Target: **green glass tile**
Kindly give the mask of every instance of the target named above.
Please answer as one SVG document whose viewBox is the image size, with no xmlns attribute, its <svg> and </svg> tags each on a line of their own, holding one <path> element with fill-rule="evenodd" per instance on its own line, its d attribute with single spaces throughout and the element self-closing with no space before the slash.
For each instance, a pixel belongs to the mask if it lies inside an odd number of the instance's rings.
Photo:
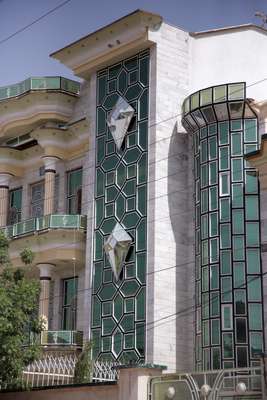
<svg viewBox="0 0 267 400">
<path fill-rule="evenodd" d="M 134 314 L 127 314 L 126 316 L 125 314 L 120 324 L 120 326 L 123 330 L 123 331 L 128 333 L 130 331 L 134 329 Z"/>
<path fill-rule="evenodd" d="M 236 155 L 242 155 L 243 151 L 242 134 L 241 132 L 234 132 L 233 134 L 232 132 L 231 139 L 232 139 L 231 152 L 233 156 Z"/>
<path fill-rule="evenodd" d="M 238 315 L 245 315 L 246 313 L 246 294 L 245 290 L 235 290 L 234 297 L 235 314 Z"/>
<path fill-rule="evenodd" d="M 134 350 L 126 350 L 128 351 L 123 351 L 119 358 L 119 361 L 123 364 L 128 364 L 129 362 L 133 363 L 139 361 L 141 362 L 142 361 L 139 356 L 138 356 Z"/>
<path fill-rule="evenodd" d="M 103 352 L 110 351 L 111 349 L 111 337 L 103 337 L 102 340 L 102 350 Z"/>
<path fill-rule="evenodd" d="M 250 247 L 256 247 L 260 245 L 259 232 L 259 223 L 257 222 L 247 222 L 246 225 L 246 245 Z"/>
<path fill-rule="evenodd" d="M 210 185 L 215 184 L 217 183 L 218 175 L 217 161 L 214 161 L 209 163 L 209 183 Z"/>
<path fill-rule="evenodd" d="M 113 171 L 109 172 L 106 175 L 106 185 L 110 185 L 114 183 L 115 181 L 115 172 Z"/>
<path fill-rule="evenodd" d="M 100 232 L 96 231 L 95 234 L 95 259 L 96 261 L 102 259 L 103 253 L 103 238 Z"/>
<path fill-rule="evenodd" d="M 211 266 L 210 267 L 210 290 L 218 289 L 219 287 L 219 269 L 218 265 L 213 265 Z"/>
<path fill-rule="evenodd" d="M 111 353 L 105 352 L 107 353 L 101 353 L 98 358 L 98 361 L 106 363 L 110 363 L 115 361 L 115 356 Z"/>
<path fill-rule="evenodd" d="M 220 320 L 218 319 L 214 319 L 216 320 L 211 320 L 211 345 L 219 345 L 220 343 Z"/>
<path fill-rule="evenodd" d="M 137 177 L 138 175 L 137 184 L 139 184 L 146 183 L 147 179 L 147 156 L 145 152 L 141 157 L 138 163 L 137 170 Z"/>
<path fill-rule="evenodd" d="M 147 139 L 148 123 L 147 121 L 143 121 L 138 124 L 138 143 L 140 147 L 144 150 L 147 150 Z"/>
<path fill-rule="evenodd" d="M 117 170 L 117 178 L 116 182 L 119 187 L 122 187 L 126 179 L 126 169 L 125 165 L 121 162 L 118 167 Z"/>
<path fill-rule="evenodd" d="M 111 284 L 107 284 L 104 286 L 103 287 L 99 293 L 99 296 L 102 301 L 111 300 L 113 297 L 116 291 L 116 289 L 114 285 L 110 283 Z"/>
<path fill-rule="evenodd" d="M 133 134 L 129 134 L 127 137 L 127 147 L 133 147 L 136 143 L 136 133 L 131 133 Z"/>
<path fill-rule="evenodd" d="M 127 168 L 127 178 L 131 178 L 136 177 L 136 166 L 134 165 L 129 165 Z"/>
<path fill-rule="evenodd" d="M 117 222 L 115 218 L 107 218 L 109 219 L 105 219 L 101 226 L 101 230 L 105 236 L 111 233 Z"/>
<path fill-rule="evenodd" d="M 143 285 L 146 281 L 146 254 L 144 253 L 137 253 L 136 258 L 137 277 L 137 278 Z"/>
<path fill-rule="evenodd" d="M 144 90 L 141 96 L 140 95 L 139 112 L 139 119 L 144 119 L 148 117 L 148 89 Z"/>
<path fill-rule="evenodd" d="M 116 200 L 116 205 L 115 207 L 116 211 L 116 215 L 119 220 L 121 219 L 125 211 L 125 199 L 123 195 L 121 193 Z"/>
<path fill-rule="evenodd" d="M 234 282 L 234 287 L 236 288 L 240 288 L 245 287 L 245 264 L 242 262 L 236 262 L 233 264 Z"/>
<path fill-rule="evenodd" d="M 236 159 L 232 159 L 232 180 L 233 182 L 238 181 L 242 181 L 243 179 L 243 159 L 241 158 L 234 158 Z"/>
<path fill-rule="evenodd" d="M 127 298 L 129 299 L 125 299 L 124 304 L 124 308 L 126 313 L 130 312 L 134 312 L 135 300 L 134 298 Z"/>
<path fill-rule="evenodd" d="M 107 77 L 104 75 L 98 79 L 98 94 L 97 98 L 98 104 L 102 104 L 101 103 L 104 98 L 106 94 L 107 81 Z"/>
<path fill-rule="evenodd" d="M 229 168 L 229 146 L 224 146 L 226 147 L 221 147 L 219 150 L 219 166 L 220 170 L 230 169 Z"/>
<path fill-rule="evenodd" d="M 230 220 L 230 199 L 228 198 L 224 198 L 220 199 L 220 221 L 222 222 L 226 222 Z"/>
<path fill-rule="evenodd" d="M 114 94 L 111 94 L 107 96 L 105 102 L 104 100 L 103 106 L 108 110 L 112 109 L 115 105 L 117 101 L 118 98 L 118 94 L 112 93 Z"/>
<path fill-rule="evenodd" d="M 201 216 L 201 239 L 207 239 L 208 237 L 208 215 L 206 214 Z M 198 224 L 196 223 L 196 225 L 200 225 Z"/>
<path fill-rule="evenodd" d="M 137 234 L 136 247 L 137 251 L 145 250 L 146 248 L 146 219 L 142 219 L 139 224 L 137 228 Z"/>
<path fill-rule="evenodd" d="M 122 293 L 125 297 L 134 296 L 135 296 L 139 288 L 139 284 L 134 280 L 129 281 L 124 282 L 120 289 Z"/>
<path fill-rule="evenodd" d="M 259 216 L 258 201 L 258 196 L 249 195 L 251 196 L 245 196 L 246 219 L 249 220 L 258 220 Z"/>
<path fill-rule="evenodd" d="M 228 87 L 228 99 L 230 100 L 234 100 L 243 99 L 244 97 L 244 85 L 243 83 L 237 84 L 229 84 Z"/>
<path fill-rule="evenodd" d="M 132 179 L 128 181 L 127 181 L 122 190 L 126 197 L 127 196 L 131 196 L 135 195 L 136 187 L 136 179 Z"/>
<path fill-rule="evenodd" d="M 252 332 L 250 335 L 250 343 L 251 353 L 251 357 L 260 357 L 263 352 L 263 338 L 262 333 L 260 333 Z"/>
<path fill-rule="evenodd" d="M 239 120 L 235 120 L 231 121 L 231 129 L 232 131 L 241 130 L 242 128 L 242 120 L 238 119 Z"/>
<path fill-rule="evenodd" d="M 129 84 L 132 84 L 138 81 L 138 71 L 132 71 L 129 75 Z"/>
<path fill-rule="evenodd" d="M 213 88 L 214 103 L 215 102 L 222 102 L 226 100 L 226 85 L 221 85 L 223 86 L 217 86 Z"/>
<path fill-rule="evenodd" d="M 109 217 L 114 215 L 114 204 L 107 204 L 105 207 L 105 217 Z"/>
<path fill-rule="evenodd" d="M 125 91 L 127 87 L 127 72 L 126 74 L 125 70 L 122 70 L 119 75 L 118 82 L 118 88 L 122 95 Z"/>
<path fill-rule="evenodd" d="M 109 68 L 108 71 L 109 75 L 109 79 L 113 79 L 117 77 L 119 73 L 122 66 L 122 64 L 120 63 L 116 65 Z"/>
<path fill-rule="evenodd" d="M 104 170 L 105 171 L 109 171 L 114 169 L 117 165 L 119 161 L 119 160 L 118 156 L 114 154 L 114 155 L 109 156 L 105 158 L 104 162 L 102 163 L 102 167 Z"/>
<path fill-rule="evenodd" d="M 221 315 L 220 314 L 220 297 L 219 292 L 211 292 L 210 295 L 210 313 L 212 317 Z M 208 292 L 206 295 L 208 296 Z M 208 302 L 208 299 L 207 300 Z"/>
<path fill-rule="evenodd" d="M 119 321 L 121 319 L 123 312 L 123 300 L 120 294 L 117 294 L 117 295 L 114 300 L 114 303 L 113 314 L 117 321 Z"/>
<path fill-rule="evenodd" d="M 125 98 L 129 101 L 131 101 L 139 97 L 139 96 L 142 91 L 142 87 L 138 84 L 140 83 L 136 83 L 128 88 L 125 94 Z"/>
<path fill-rule="evenodd" d="M 109 81 L 108 84 L 108 89 L 109 93 L 116 91 L 117 81 L 115 80 L 111 80 L 113 81 Z"/>
<path fill-rule="evenodd" d="M 245 192 L 249 194 L 253 194 L 258 193 L 258 181 L 257 172 L 255 171 L 245 171 L 245 177 L 246 181 L 245 188 Z"/>
<path fill-rule="evenodd" d="M 92 311 L 92 327 L 97 327 L 101 325 L 101 303 L 97 297 L 95 296 L 93 300 Z"/>
<path fill-rule="evenodd" d="M 123 224 L 125 228 L 131 228 L 136 226 L 140 218 L 138 214 L 135 212 L 130 212 L 125 214 L 122 220 L 122 224 Z"/>
<path fill-rule="evenodd" d="M 235 208 L 243 207 L 243 185 L 242 183 L 240 184 L 233 184 L 232 187 L 232 207 Z"/>
<path fill-rule="evenodd" d="M 242 236 L 233 236 L 233 259 L 236 261 L 243 260 L 244 258 L 244 237 Z"/>
<path fill-rule="evenodd" d="M 233 234 L 243 234 L 244 232 L 244 214 L 243 209 L 236 209 L 232 211 L 233 225 Z"/>
<path fill-rule="evenodd" d="M 220 226 L 220 234 L 221 244 L 221 248 L 227 248 L 231 246 L 231 242 L 230 237 L 231 235 L 230 224 L 225 224 Z"/>
<path fill-rule="evenodd" d="M 103 282 L 106 283 L 112 282 L 113 275 L 111 270 L 109 269 L 107 269 L 103 271 Z"/>
<path fill-rule="evenodd" d="M 212 211 L 218 208 L 218 190 L 216 186 L 215 187 L 211 187 L 209 190 L 209 196 L 210 200 L 209 207 L 210 211 Z M 208 197 L 208 190 L 207 192 L 206 191 Z"/>
<path fill-rule="evenodd" d="M 247 280 L 248 292 L 248 301 L 261 301 L 261 280 L 259 276 L 248 276 Z"/>
<path fill-rule="evenodd" d="M 112 302 L 104 302 L 106 303 L 102 303 L 102 312 L 103 316 L 111 315 L 112 313 Z"/>
<path fill-rule="evenodd" d="M 202 282 L 201 280 L 202 286 L 202 292 L 208 291 L 209 287 L 209 272 L 208 267 L 203 267 L 202 270 Z"/>
<path fill-rule="evenodd" d="M 121 353 L 123 341 L 123 336 L 122 334 L 118 329 L 114 335 L 113 346 L 113 351 L 115 355 L 119 355 L 120 351 Z"/>
<path fill-rule="evenodd" d="M 101 335 L 101 333 L 100 329 L 93 329 L 92 332 L 92 339 L 94 344 L 93 349 L 93 357 L 96 359 L 100 351 Z"/>
<path fill-rule="evenodd" d="M 149 81 L 149 58 L 147 57 L 140 59 L 139 64 L 140 62 L 140 82 L 145 86 L 147 86 Z"/>
<path fill-rule="evenodd" d="M 256 142 L 257 140 L 257 120 L 255 119 L 246 119 L 244 122 L 244 138 L 245 142 Z"/>
<path fill-rule="evenodd" d="M 110 317 L 106 318 L 103 318 L 102 321 L 102 329 L 103 335 L 110 335 L 114 329 L 114 328 L 116 324 L 114 320 Z"/>
<path fill-rule="evenodd" d="M 102 284 L 102 271 L 103 267 L 102 262 L 97 262 L 94 264 L 94 268 L 93 285 L 93 292 L 95 293 L 98 291 Z"/>
<path fill-rule="evenodd" d="M 97 169 L 96 174 L 96 196 L 103 196 L 104 194 L 104 173 L 99 169 Z"/>
<path fill-rule="evenodd" d="M 262 305 L 260 304 L 254 304 L 252 303 L 248 305 L 249 317 L 249 329 L 252 330 L 261 330 L 262 328 Z"/>
<path fill-rule="evenodd" d="M 228 144 L 229 142 L 229 123 L 227 122 L 220 122 L 219 125 L 219 144 L 221 145 Z"/>
<path fill-rule="evenodd" d="M 124 65 L 127 70 L 130 71 L 137 68 L 138 66 L 138 60 L 137 56 L 134 57 L 129 59 L 124 62 Z"/>
<path fill-rule="evenodd" d="M 136 347 L 138 351 L 141 356 L 144 356 L 145 352 L 144 350 L 145 342 L 145 326 L 143 323 L 139 323 L 137 324 L 136 325 Z"/>
<path fill-rule="evenodd" d="M 230 333 L 223 333 L 223 352 L 224 358 L 232 358 L 233 356 L 233 335 Z"/>
<path fill-rule="evenodd" d="M 220 262 L 221 274 L 223 275 L 232 273 L 231 272 L 231 250 L 222 250 L 220 253 Z"/>
<path fill-rule="evenodd" d="M 106 189 L 106 194 L 105 199 L 106 197 L 106 202 L 111 202 L 115 200 L 119 192 L 119 191 L 116 186 L 111 186 Z"/>
<path fill-rule="evenodd" d="M 131 211 L 135 209 L 135 198 L 133 197 L 126 200 L 126 209 L 127 211 Z"/>
<path fill-rule="evenodd" d="M 129 265 L 125 265 L 124 270 L 125 268 L 125 277 L 126 279 L 130 278 L 135 277 L 135 264 L 127 264 Z"/>
<path fill-rule="evenodd" d="M 124 348 L 126 349 L 133 348 L 135 344 L 135 338 L 133 333 L 129 333 L 131 334 L 125 334 L 124 337 Z"/>
<path fill-rule="evenodd" d="M 247 249 L 247 272 L 250 274 L 257 273 L 255 274 L 260 273 L 260 250 L 258 249 Z"/>
<path fill-rule="evenodd" d="M 103 137 L 99 137 L 101 138 L 97 139 L 97 165 L 104 159 L 105 153 L 105 138 Z"/>
<path fill-rule="evenodd" d="M 209 151 L 209 158 L 210 160 L 213 159 L 217 158 L 217 138 L 216 136 L 214 137 L 209 138 L 209 143 L 208 141 L 209 145 L 208 144 Z"/>
<path fill-rule="evenodd" d="M 200 147 L 200 162 L 203 163 L 201 162 L 206 162 L 208 158 L 208 153 L 207 140 L 203 140 L 202 142 L 201 140 Z"/>
<path fill-rule="evenodd" d="M 111 154 L 115 152 L 115 146 L 114 142 L 108 142 L 106 145 L 106 153 L 107 155 Z"/>
<path fill-rule="evenodd" d="M 95 201 L 96 206 L 95 218 L 96 220 L 96 226 L 97 228 L 100 224 L 104 216 L 104 198 L 100 198 Z"/>
<path fill-rule="evenodd" d="M 129 149 L 129 150 L 125 153 L 124 160 L 126 163 L 127 164 L 136 163 L 139 158 L 141 153 L 139 149 L 137 147 Z"/>
</svg>

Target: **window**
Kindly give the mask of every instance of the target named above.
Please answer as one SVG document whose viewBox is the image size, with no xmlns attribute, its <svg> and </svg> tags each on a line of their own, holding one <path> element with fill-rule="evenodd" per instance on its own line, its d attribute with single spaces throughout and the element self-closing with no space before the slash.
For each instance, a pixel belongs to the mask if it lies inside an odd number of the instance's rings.
<svg viewBox="0 0 267 400">
<path fill-rule="evenodd" d="M 230 330 L 233 328 L 232 319 L 232 306 L 227 304 L 228 305 L 222 305 L 222 329 L 225 330 Z"/>
<path fill-rule="evenodd" d="M 220 173 L 220 196 L 230 195 L 229 194 L 229 172 L 224 172 Z"/>
<path fill-rule="evenodd" d="M 31 216 L 34 217 L 39 217 L 43 216 L 44 206 L 44 181 L 42 181 L 31 185 Z"/>
<path fill-rule="evenodd" d="M 77 306 L 77 294 L 78 278 L 76 277 L 74 278 L 64 279 L 63 282 L 63 302 L 62 309 L 63 307 L 62 320 L 62 329 L 65 330 L 75 330 L 76 328 Z"/>
<path fill-rule="evenodd" d="M 18 188 L 9 191 L 9 204 L 8 221 L 8 225 L 12 225 L 16 223 L 21 221 L 21 216 L 22 196 L 22 188 Z"/>
<path fill-rule="evenodd" d="M 82 168 L 71 171 L 70 170 L 67 174 L 67 213 L 70 214 L 81 214 L 82 198 Z"/>
</svg>

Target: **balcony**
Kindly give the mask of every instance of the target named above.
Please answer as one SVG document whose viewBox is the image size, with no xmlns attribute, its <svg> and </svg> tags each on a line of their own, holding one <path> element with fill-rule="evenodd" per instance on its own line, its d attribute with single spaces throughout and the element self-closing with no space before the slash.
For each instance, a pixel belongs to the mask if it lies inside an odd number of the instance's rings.
<svg viewBox="0 0 267 400">
<path fill-rule="evenodd" d="M 24 235 L 30 235 L 34 233 L 38 233 L 50 229 L 77 229 L 86 230 L 86 217 L 82 215 L 65 215 L 53 214 L 55 215 L 50 215 L 34 218 L 29 219 L 12 225 L 5 228 L 5 233 L 8 238 L 12 239 L 17 238 Z"/>
<path fill-rule="evenodd" d="M 81 83 L 61 77 L 42 77 L 40 78 L 29 78 L 22 82 L 0 88 L 0 127 L 1 137 L 13 138 L 14 135 L 27 133 L 39 126 L 52 121 L 65 124 L 69 121 L 73 112 L 73 109 L 79 95 Z"/>
<path fill-rule="evenodd" d="M 65 270 L 68 268 L 73 268 L 73 261 L 77 268 L 83 267 L 85 262 L 86 220 L 86 216 L 80 215 L 69 215 L 53 214 L 26 220 L 4 228 L 4 232 L 10 240 L 10 256 L 12 264 L 16 267 L 23 267 L 20 258 L 20 252 L 26 247 L 30 247 L 35 255 L 34 264 L 43 263 L 51 263 L 56 265 L 58 269 L 62 268 Z"/>
<path fill-rule="evenodd" d="M 72 346 L 70 347 L 82 348 L 83 342 L 83 332 L 79 331 L 65 331 L 61 330 L 63 331 L 42 331 L 41 334 L 41 339 L 40 341 L 42 346 L 51 347 Z"/>
<path fill-rule="evenodd" d="M 73 94 L 78 95 L 80 90 L 80 84 L 75 81 L 61 77 L 45 77 L 39 78 L 35 77 L 31 77 L 19 83 L 3 87 L 0 88 L 0 100 L 10 99 L 11 98 L 20 96 L 30 91 L 49 90 L 59 90 Z"/>
</svg>

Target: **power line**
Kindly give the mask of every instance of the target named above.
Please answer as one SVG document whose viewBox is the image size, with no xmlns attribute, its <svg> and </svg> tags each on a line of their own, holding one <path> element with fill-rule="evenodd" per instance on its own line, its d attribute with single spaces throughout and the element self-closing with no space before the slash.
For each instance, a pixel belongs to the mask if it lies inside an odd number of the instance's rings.
<svg viewBox="0 0 267 400">
<path fill-rule="evenodd" d="M 65 1 L 61 3 L 57 6 L 50 10 L 34 20 L 30 23 L 19 29 L 5 38 L 1 40 L 0 41 L 0 45 L 6 42 L 12 38 L 26 30 L 49 15 L 53 13 L 59 9 L 64 6 L 68 3 L 72 1 L 73 0 L 65 0 Z"/>
</svg>

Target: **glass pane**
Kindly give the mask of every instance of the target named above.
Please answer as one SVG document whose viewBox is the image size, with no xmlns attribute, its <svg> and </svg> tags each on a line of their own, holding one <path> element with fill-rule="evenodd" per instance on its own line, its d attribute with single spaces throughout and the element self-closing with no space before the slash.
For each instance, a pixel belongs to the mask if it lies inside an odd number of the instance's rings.
<svg viewBox="0 0 267 400">
<path fill-rule="evenodd" d="M 204 267 L 203 269 L 202 267 L 202 291 L 204 292 L 208 290 L 209 290 L 209 271 L 208 267 Z"/>
<path fill-rule="evenodd" d="M 246 193 L 253 194 L 258 193 L 258 179 L 257 172 L 255 171 L 246 171 L 245 174 L 246 181 L 245 188 Z"/>
<path fill-rule="evenodd" d="M 219 253 L 221 254 L 221 259 L 220 263 L 221 267 L 221 274 L 230 274 L 231 272 L 231 250 L 223 250 Z"/>
<path fill-rule="evenodd" d="M 217 171 L 218 173 L 217 165 L 217 161 L 213 161 L 215 162 L 210 162 L 209 165 L 209 183 L 210 185 L 218 183 L 217 182 Z"/>
<path fill-rule="evenodd" d="M 230 224 L 225 224 L 220 226 L 220 247 L 223 248 L 227 248 L 231 246 L 231 233 Z"/>
<path fill-rule="evenodd" d="M 207 140 L 202 140 L 200 144 L 200 160 L 201 164 L 202 162 L 206 162 L 207 160 Z"/>
<path fill-rule="evenodd" d="M 233 259 L 237 261 L 239 260 L 243 260 L 244 258 L 244 237 L 242 236 L 233 236 Z"/>
<path fill-rule="evenodd" d="M 239 158 L 234 158 L 236 159 L 232 159 L 232 181 L 242 181 L 243 179 L 243 159 Z"/>
<path fill-rule="evenodd" d="M 210 242 L 210 261 L 211 263 L 216 262 L 218 262 L 218 239 L 211 239 Z"/>
<path fill-rule="evenodd" d="M 238 315 L 245 315 L 246 313 L 246 294 L 245 290 L 236 290 L 235 293 L 234 298 L 235 296 L 235 314 Z"/>
<path fill-rule="evenodd" d="M 224 170 L 229 169 L 229 147 L 227 146 L 223 147 L 220 147 L 219 152 L 219 166 L 220 170 Z"/>
<path fill-rule="evenodd" d="M 226 222 L 230 220 L 230 199 L 228 198 L 224 198 L 220 199 L 220 221 L 222 222 Z"/>
<path fill-rule="evenodd" d="M 247 249 L 247 271 L 249 274 L 254 273 L 260 273 L 260 250 L 258 249 Z"/>
<path fill-rule="evenodd" d="M 209 139 L 209 160 L 216 159 L 217 157 L 217 137 L 215 136 L 210 138 Z"/>
<path fill-rule="evenodd" d="M 202 239 L 206 239 L 208 236 L 208 218 L 207 213 L 206 215 L 202 215 L 201 218 L 201 237 Z"/>
<path fill-rule="evenodd" d="M 259 223 L 252 222 L 248 222 L 247 224 L 246 222 L 246 242 L 247 246 L 254 247 L 259 246 Z"/>
<path fill-rule="evenodd" d="M 232 329 L 232 324 L 233 326 L 232 319 L 232 306 L 230 305 L 223 305 L 222 308 L 222 327 L 225 331 L 226 330 Z"/>
<path fill-rule="evenodd" d="M 246 219 L 249 220 L 256 220 L 259 218 L 258 205 L 258 196 L 254 196 L 250 195 L 252 196 L 246 196 L 245 199 L 246 215 Z"/>
<path fill-rule="evenodd" d="M 219 125 L 219 144 L 221 145 L 228 144 L 229 142 L 229 123 L 227 122 L 220 122 Z"/>
<path fill-rule="evenodd" d="M 201 187 L 207 186 L 208 184 L 208 168 L 207 164 L 205 164 L 201 166 Z"/>
<path fill-rule="evenodd" d="M 237 262 L 233 264 L 234 278 L 234 287 L 239 288 L 245 287 L 245 264 L 242 262 Z"/>
<path fill-rule="evenodd" d="M 262 304 L 252 303 L 248 305 L 249 315 L 249 329 L 252 330 L 261 330 L 262 328 Z"/>
<path fill-rule="evenodd" d="M 211 345 L 219 345 L 220 343 L 220 320 L 216 319 L 218 320 L 211 320 Z"/>
<path fill-rule="evenodd" d="M 247 347 L 238 347 L 236 348 L 237 356 L 237 366 L 241 368 L 247 367 L 248 365 L 248 352 Z"/>
<path fill-rule="evenodd" d="M 206 189 L 207 190 L 202 190 L 201 193 L 201 212 L 203 213 L 208 211 L 208 190 Z"/>
<path fill-rule="evenodd" d="M 250 276 L 247 278 L 248 288 L 248 301 L 261 301 L 261 281 L 260 277 L 256 276 Z"/>
<path fill-rule="evenodd" d="M 232 187 L 232 207 L 235 208 L 239 208 L 243 207 L 243 185 L 242 183 L 240 184 L 233 184 Z"/>
<path fill-rule="evenodd" d="M 211 298 L 210 302 L 211 316 L 218 316 L 220 313 L 220 297 L 219 292 L 211 292 L 210 297 Z"/>
<path fill-rule="evenodd" d="M 219 287 L 219 269 L 218 265 L 212 265 L 210 268 L 210 288 L 211 290 L 220 288 Z"/>
<path fill-rule="evenodd" d="M 236 318 L 235 325 L 236 323 L 236 342 L 239 343 L 246 343 L 247 341 L 247 328 L 246 319 L 244 318 Z"/>
<path fill-rule="evenodd" d="M 203 324 L 202 329 L 203 327 L 203 346 L 208 346 L 209 344 L 209 321 L 204 321 Z"/>
<path fill-rule="evenodd" d="M 262 333 L 256 333 L 254 332 L 250 334 L 250 341 L 251 357 L 258 357 L 262 354 L 263 350 L 263 338 Z"/>
<path fill-rule="evenodd" d="M 218 208 L 218 191 L 217 187 L 213 187 L 209 189 L 210 198 L 210 202 L 209 207 L 210 211 L 214 210 Z"/>
<path fill-rule="evenodd" d="M 246 119 L 244 122 L 244 138 L 245 142 L 256 142 L 257 140 L 257 120 L 255 119 Z"/>
<path fill-rule="evenodd" d="M 231 152 L 233 156 L 236 155 L 242 155 L 243 151 L 241 150 L 243 149 L 242 142 L 242 133 L 240 132 L 234 132 L 236 133 L 232 133 L 231 140 L 232 138 L 231 145 Z"/>
<path fill-rule="evenodd" d="M 224 333 L 223 336 L 223 357 L 226 358 L 232 358 L 233 356 L 233 335 L 230 333 Z"/>
<path fill-rule="evenodd" d="M 220 173 L 220 194 L 221 196 L 228 195 L 229 193 L 229 173 L 227 172 L 225 173 Z"/>
<path fill-rule="evenodd" d="M 222 279 L 221 277 L 221 282 L 222 298 L 222 302 L 228 302 L 232 301 L 232 281 L 231 277 L 223 277 Z"/>
<path fill-rule="evenodd" d="M 210 216 L 210 236 L 214 236 L 218 235 L 218 213 L 211 213 Z"/>
<path fill-rule="evenodd" d="M 232 213 L 233 221 L 233 234 L 243 234 L 244 232 L 244 214 L 243 210 L 237 209 L 235 211 L 234 209 Z"/>
</svg>

